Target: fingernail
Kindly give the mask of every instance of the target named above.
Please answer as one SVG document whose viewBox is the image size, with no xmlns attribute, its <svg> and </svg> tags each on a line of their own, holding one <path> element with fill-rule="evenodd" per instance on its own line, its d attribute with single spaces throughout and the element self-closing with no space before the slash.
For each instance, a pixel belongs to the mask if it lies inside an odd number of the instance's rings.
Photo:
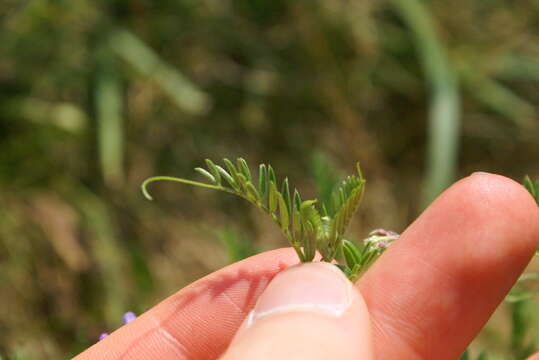
<svg viewBox="0 0 539 360">
<path fill-rule="evenodd" d="M 480 171 L 475 171 L 477 172 L 473 172 L 471 175 L 471 176 L 480 175 L 488 175 L 491 173 Z"/>
<path fill-rule="evenodd" d="M 254 309 L 249 315 L 245 324 L 247 328 L 260 319 L 273 314 L 295 312 L 313 312 L 322 314 L 332 317 L 340 317 L 351 304 L 352 294 L 352 284 L 337 267 L 328 263 L 316 263 L 306 263 L 292 267 L 280 273 L 273 279 L 260 297 Z"/>
</svg>

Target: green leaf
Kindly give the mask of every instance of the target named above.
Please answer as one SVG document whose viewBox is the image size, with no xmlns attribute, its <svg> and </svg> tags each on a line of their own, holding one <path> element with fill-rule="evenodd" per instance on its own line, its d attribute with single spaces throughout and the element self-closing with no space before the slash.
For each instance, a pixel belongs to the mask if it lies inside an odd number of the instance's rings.
<svg viewBox="0 0 539 360">
<path fill-rule="evenodd" d="M 539 206 L 539 181 L 538 181 L 534 183 L 527 174 L 523 181 L 523 185 L 528 191 L 534 199 Z"/>
<path fill-rule="evenodd" d="M 279 205 L 279 209 L 280 221 L 281 229 L 284 231 L 288 228 L 289 224 L 289 216 L 287 208 L 287 206 L 283 197 L 282 194 L 281 194 L 277 192 L 277 196 Z"/>
<path fill-rule="evenodd" d="M 299 211 L 300 210 L 294 209 L 292 213 L 292 236 L 294 240 L 294 241 L 298 241 L 300 239 L 301 235 L 301 215 Z"/>
<path fill-rule="evenodd" d="M 323 233 L 322 225 L 320 216 L 314 204 L 318 201 L 314 200 L 308 200 L 302 202 L 300 206 L 300 214 L 302 227 L 304 231 L 302 235 L 303 239 L 303 242 L 308 241 L 314 241 L 308 237 L 310 236 L 314 236 L 316 245 L 317 240 Z M 322 255 L 325 261 L 328 254 L 325 247 L 323 241 L 318 244 L 320 246 L 318 249 Z M 309 226 L 309 223 L 312 228 L 314 233 L 312 234 L 308 233 L 305 229 Z"/>
<path fill-rule="evenodd" d="M 346 277 L 350 279 L 352 277 L 352 273 L 351 269 L 347 266 L 342 264 L 335 264 L 335 266 L 341 270 L 345 275 Z"/>
<path fill-rule="evenodd" d="M 240 190 L 240 186 L 238 182 L 224 169 L 220 166 L 216 165 L 216 168 L 220 174 L 236 192 Z"/>
<path fill-rule="evenodd" d="M 299 211 L 301 208 L 301 197 L 297 189 L 295 189 L 294 194 L 294 203 L 295 209 Z"/>
<path fill-rule="evenodd" d="M 221 183 L 221 177 L 219 172 L 215 164 L 209 159 L 205 159 L 206 164 L 210 173 L 212 174 L 216 181 L 216 183 L 220 185 Z"/>
<path fill-rule="evenodd" d="M 212 183 L 217 185 L 218 184 L 216 179 L 214 176 L 204 169 L 199 167 L 193 169 L 205 177 Z"/>
<path fill-rule="evenodd" d="M 366 269 L 375 259 L 379 254 L 379 252 L 375 251 L 367 251 L 362 253 L 362 258 L 360 259 L 361 267 L 364 269 Z"/>
<path fill-rule="evenodd" d="M 358 176 L 349 176 L 334 193 L 334 203 L 339 205 L 333 210 L 335 211 L 330 233 L 334 234 L 338 237 L 343 236 L 361 200 L 364 189 L 364 184 L 365 182 L 361 176 L 361 172 L 358 166 Z"/>
<path fill-rule="evenodd" d="M 325 204 L 322 204 L 321 209 L 321 216 L 323 217 L 327 217 L 329 216 L 328 213 L 327 209 Z"/>
<path fill-rule="evenodd" d="M 268 174 L 269 182 L 273 182 L 277 187 L 277 183 L 276 176 L 274 170 L 271 165 L 268 165 Z"/>
<path fill-rule="evenodd" d="M 230 174 L 239 185 L 240 183 L 238 176 L 239 172 L 238 171 L 234 165 L 229 159 L 225 158 L 223 161 L 227 169 Z"/>
<path fill-rule="evenodd" d="M 291 211 L 292 206 L 291 205 L 291 200 L 290 196 L 289 183 L 288 178 L 285 178 L 282 184 L 281 193 L 287 207 L 288 212 L 290 213 Z"/>
<path fill-rule="evenodd" d="M 304 258 L 307 262 L 313 260 L 316 253 L 316 241 L 317 239 L 316 230 L 311 222 L 307 222 L 304 227 L 303 242 Z"/>
<path fill-rule="evenodd" d="M 339 190 L 334 190 L 331 197 L 331 214 L 334 215 L 341 206 L 341 202 Z"/>
<path fill-rule="evenodd" d="M 238 181 L 242 188 L 244 193 L 248 192 L 247 191 L 246 186 L 247 181 L 248 181 L 244 175 L 240 173 L 238 173 L 237 176 Z"/>
<path fill-rule="evenodd" d="M 257 202 L 259 202 L 261 198 L 259 193 L 255 186 L 249 181 L 247 181 L 246 184 L 246 189 L 249 195 L 250 194 L 256 201 Z"/>
<path fill-rule="evenodd" d="M 466 349 L 464 353 L 461 356 L 459 360 L 469 360 L 469 358 L 468 349 Z"/>
<path fill-rule="evenodd" d="M 241 190 L 240 195 L 245 197 L 250 201 L 253 203 L 258 204 L 260 199 L 260 196 L 258 192 L 254 186 L 242 173 L 237 173 L 237 177 L 241 186 Z"/>
<path fill-rule="evenodd" d="M 315 229 L 321 229 L 321 218 L 319 213 L 314 205 L 318 200 L 306 200 L 301 203 L 300 208 L 301 216 L 304 222 L 310 222 L 314 225 Z"/>
<path fill-rule="evenodd" d="M 277 208 L 277 201 L 278 203 L 277 197 L 277 193 L 276 186 L 274 182 L 270 182 L 269 184 L 268 205 L 268 210 L 270 214 L 274 214 Z"/>
<path fill-rule="evenodd" d="M 267 169 L 265 164 L 260 164 L 259 169 L 259 174 L 258 178 L 259 182 L 259 190 L 261 197 L 261 198 L 265 198 L 268 188 L 268 184 Z"/>
<path fill-rule="evenodd" d="M 343 240 L 342 243 L 342 248 L 344 257 L 347 265 L 352 269 L 353 269 L 356 265 L 361 264 L 361 255 L 358 248 L 351 242 L 347 240 Z"/>
<path fill-rule="evenodd" d="M 528 190 L 533 197 L 536 198 L 537 192 L 534 184 L 528 175 L 526 175 L 523 182 L 524 187 Z"/>
<path fill-rule="evenodd" d="M 339 204 L 342 206 L 346 199 L 345 198 L 344 190 L 341 186 L 341 188 L 339 188 Z M 346 182 L 343 182 L 343 185 L 346 186 Z"/>
<path fill-rule="evenodd" d="M 238 158 L 237 161 L 237 167 L 239 170 L 245 177 L 248 181 L 251 181 L 252 178 L 251 175 L 249 168 L 246 161 L 242 158 Z"/>
</svg>

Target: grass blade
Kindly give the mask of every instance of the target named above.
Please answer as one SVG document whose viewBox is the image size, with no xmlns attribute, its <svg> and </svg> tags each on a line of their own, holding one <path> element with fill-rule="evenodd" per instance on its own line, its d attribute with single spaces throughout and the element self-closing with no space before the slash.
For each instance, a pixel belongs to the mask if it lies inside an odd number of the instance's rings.
<svg viewBox="0 0 539 360">
<path fill-rule="evenodd" d="M 202 114 L 209 110 L 211 101 L 208 95 L 176 69 L 162 60 L 158 54 L 134 34 L 127 30 L 117 30 L 112 34 L 110 39 L 111 49 L 120 57 L 135 68 L 139 72 L 150 79 L 161 88 L 163 92 L 167 95 L 178 108 L 188 113 L 196 115 Z"/>
<path fill-rule="evenodd" d="M 457 165 L 457 156 L 459 143 L 460 119 L 460 99 L 457 82 L 457 78 L 450 66 L 444 50 L 431 17 L 423 2 L 419 0 L 391 0 L 405 22 L 412 31 L 414 38 L 432 96 L 429 108 L 429 121 L 427 155 L 427 169 L 422 202 L 424 206 L 428 205 L 434 198 L 452 182 L 455 177 Z"/>
<path fill-rule="evenodd" d="M 123 99 L 120 79 L 114 61 L 113 54 L 108 46 L 102 46 L 98 52 L 97 57 L 98 66 L 96 72 L 95 101 L 96 105 L 97 127 L 97 135 L 100 165 L 105 184 L 112 187 L 119 187 L 123 181 L 124 175 L 124 140 L 122 106 Z"/>
</svg>

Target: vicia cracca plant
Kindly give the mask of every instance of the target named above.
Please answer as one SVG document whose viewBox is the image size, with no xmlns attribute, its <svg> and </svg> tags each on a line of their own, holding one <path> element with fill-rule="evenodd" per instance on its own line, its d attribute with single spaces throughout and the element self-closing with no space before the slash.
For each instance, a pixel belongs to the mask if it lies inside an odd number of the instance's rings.
<svg viewBox="0 0 539 360">
<path fill-rule="evenodd" d="M 255 180 L 245 160 L 239 157 L 235 163 L 225 158 L 223 162 L 224 166 L 216 165 L 212 160 L 206 159 L 206 169 L 200 167 L 194 169 L 209 181 L 201 182 L 167 176 L 158 176 L 149 178 L 142 183 L 142 191 L 146 198 L 153 200 L 148 191 L 148 184 L 157 181 L 172 181 L 227 192 L 243 198 L 271 217 L 296 252 L 301 262 L 312 262 L 318 252 L 322 261 L 335 263 L 352 281 L 356 280 L 391 243 L 400 236 L 396 233 L 380 229 L 373 231 L 359 246 L 343 237 L 360 203 L 366 185 L 358 164 L 357 173 L 346 178 L 334 190 L 329 203 L 319 204 L 318 200 L 303 200 L 297 188 L 291 193 L 288 177 L 279 184 L 274 170 L 271 165 L 259 164 L 258 175 Z"/>
</svg>

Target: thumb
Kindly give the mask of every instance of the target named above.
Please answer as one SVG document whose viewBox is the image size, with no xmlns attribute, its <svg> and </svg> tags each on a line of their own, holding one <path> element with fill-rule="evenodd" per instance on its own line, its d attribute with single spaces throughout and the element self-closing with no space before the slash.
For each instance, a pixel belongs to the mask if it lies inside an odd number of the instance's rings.
<svg viewBox="0 0 539 360">
<path fill-rule="evenodd" d="M 369 360 L 374 359 L 371 342 L 369 314 L 362 297 L 350 281 L 333 265 L 326 263 L 305 263 L 287 269 L 276 276 L 261 295 L 254 309 L 247 317 L 221 360 L 250 359 L 268 360 L 272 359 L 306 359 L 313 360 L 332 359 Z"/>
</svg>

